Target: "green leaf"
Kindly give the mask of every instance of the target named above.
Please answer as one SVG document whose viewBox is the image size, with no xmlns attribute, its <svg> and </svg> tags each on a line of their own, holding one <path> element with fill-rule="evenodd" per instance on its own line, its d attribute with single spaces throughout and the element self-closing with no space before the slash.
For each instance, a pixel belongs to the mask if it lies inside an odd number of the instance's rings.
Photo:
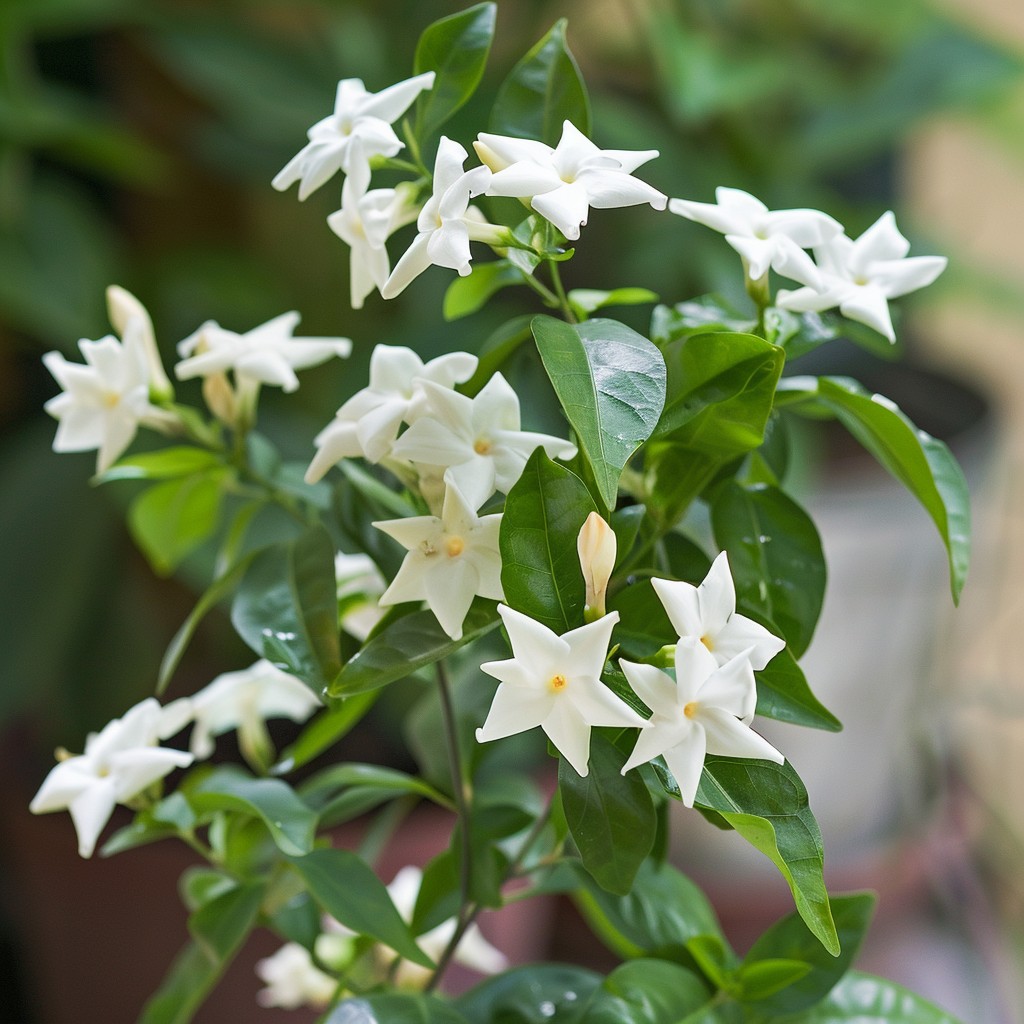
<svg viewBox="0 0 1024 1024">
<path fill-rule="evenodd" d="M 772 860 L 790 886 L 799 913 L 813 934 L 832 955 L 839 955 L 839 943 L 822 874 L 824 854 L 820 830 L 808 804 L 806 789 L 791 765 L 758 760 L 729 758 L 708 755 L 695 803 L 701 807 L 716 812 L 745 839 Z"/>
<path fill-rule="evenodd" d="M 562 1024 L 581 1024 L 589 999 L 602 981 L 600 975 L 580 967 L 552 964 L 542 964 L 512 969 L 486 980 L 454 1001 L 455 1006 L 472 1024 L 548 1024 L 552 1021 Z"/>
<path fill-rule="evenodd" d="M 322 1024 L 471 1024 L 449 1002 L 427 995 L 400 993 L 386 993 L 346 999 L 335 1007 L 328 1016 L 322 1019 Z"/>
<path fill-rule="evenodd" d="M 678 637 L 649 579 L 641 579 L 615 592 L 608 602 L 610 609 L 619 612 L 620 621 L 616 628 L 615 639 L 621 646 L 622 653 L 641 659 L 650 657 L 667 644 L 674 644 Z"/>
<path fill-rule="evenodd" d="M 659 305 L 652 312 L 651 331 L 652 339 L 662 348 L 668 343 L 691 334 L 704 334 L 714 330 L 750 334 L 757 326 L 756 318 L 745 315 L 734 307 L 721 295 L 709 294 L 671 307 Z"/>
<path fill-rule="evenodd" d="M 220 456 L 206 449 L 193 446 L 176 446 L 153 452 L 149 452 L 121 458 L 107 471 L 96 478 L 96 482 L 101 483 L 115 480 L 138 479 L 153 480 L 185 477 L 197 473 L 201 474 L 210 470 L 224 467 Z"/>
<path fill-rule="evenodd" d="M 157 991 L 146 1004 L 138 1020 L 138 1024 L 187 1024 L 214 986 L 226 967 L 226 963 L 214 963 L 197 943 L 189 942 L 176 958 Z"/>
<path fill-rule="evenodd" d="M 606 891 L 621 896 L 628 895 L 639 868 L 652 849 L 657 826 L 657 820 L 649 791 L 639 772 L 620 773 L 625 756 L 599 730 L 592 733 L 588 776 L 580 777 L 567 761 L 561 759 L 559 769 L 559 789 L 569 830 L 587 870 Z"/>
<path fill-rule="evenodd" d="M 733 983 L 737 991 L 737 998 L 744 1002 L 757 1002 L 759 1010 L 763 1001 L 780 992 L 788 989 L 808 975 L 812 967 L 806 962 L 782 958 L 768 958 L 742 965 L 734 976 Z"/>
<path fill-rule="evenodd" d="M 284 774 L 304 765 L 332 746 L 351 731 L 372 708 L 379 694 L 375 691 L 370 691 L 345 698 L 316 716 L 304 729 L 297 740 L 283 752 L 273 770 L 275 774 Z"/>
<path fill-rule="evenodd" d="M 711 508 L 712 525 L 718 546 L 727 551 L 739 606 L 760 612 L 779 628 L 795 657 L 800 658 L 809 646 L 823 603 L 826 578 L 826 568 L 819 536 L 812 520 L 801 507 L 778 488 L 765 484 L 743 485 L 731 480 L 718 490 Z"/>
<path fill-rule="evenodd" d="M 350 851 L 338 849 L 317 849 L 303 856 L 292 857 L 290 862 L 303 879 L 310 893 L 323 910 L 357 933 L 370 936 L 388 946 L 401 956 L 427 968 L 433 968 L 433 962 L 417 946 L 408 926 L 399 915 L 384 885 L 362 859 Z"/>
<path fill-rule="evenodd" d="M 497 371 L 501 369 L 526 341 L 532 337 L 530 326 L 533 316 L 525 315 L 511 319 L 500 326 L 484 341 L 479 350 L 479 361 L 477 369 L 468 382 L 458 386 L 457 391 L 473 398 Z"/>
<path fill-rule="evenodd" d="M 255 925 L 265 890 L 262 884 L 237 885 L 212 899 L 191 914 L 188 925 L 193 938 L 212 960 L 222 962 L 229 958 L 234 950 L 238 948 Z"/>
<path fill-rule="evenodd" d="M 962 470 L 945 444 L 917 428 L 895 404 L 879 395 L 872 395 L 854 381 L 837 377 L 808 378 L 802 377 L 786 381 L 786 389 L 797 403 L 794 410 L 801 412 L 802 399 L 818 410 L 823 408 L 835 416 L 870 453 L 917 498 L 934 522 L 948 552 L 951 590 L 954 602 L 958 602 L 968 569 L 970 557 L 970 496 Z"/>
<path fill-rule="evenodd" d="M 572 289 L 567 296 L 570 306 L 579 320 L 585 320 L 598 309 L 610 306 L 634 305 L 657 302 L 659 297 L 648 289 L 636 287 L 625 287 L 607 291 L 588 289 Z"/>
<path fill-rule="evenodd" d="M 593 994 L 580 1024 L 678 1024 L 691 1013 L 705 1005 L 711 996 L 706 984 L 693 972 L 679 965 L 662 960 L 637 959 L 621 965 L 610 974 Z"/>
<path fill-rule="evenodd" d="M 170 574 L 186 556 L 211 536 L 217 526 L 223 494 L 222 481 L 227 470 L 222 466 L 206 473 L 167 480 L 149 487 L 133 501 L 128 510 L 128 524 L 133 537 L 157 574 L 163 576 Z"/>
<path fill-rule="evenodd" d="M 355 763 L 345 763 L 326 768 L 303 783 L 299 790 L 301 798 L 312 807 L 324 808 L 341 791 L 355 787 L 390 791 L 397 795 L 414 795 L 423 797 L 441 806 L 452 809 L 451 801 L 423 780 L 399 770 L 378 765 Z"/>
<path fill-rule="evenodd" d="M 499 538 L 502 567 L 501 579 L 506 601 L 509 606 L 541 622 L 559 635 L 582 624 L 585 596 L 585 588 L 577 552 L 578 533 L 589 513 L 597 510 L 585 484 L 570 471 L 553 463 L 540 447 L 532 453 L 520 478 L 507 495 Z"/>
<path fill-rule="evenodd" d="M 285 782 L 275 779 L 251 778 L 232 766 L 216 770 L 197 785 L 188 795 L 189 802 L 197 813 L 224 810 L 236 811 L 258 818 L 264 823 L 278 847 L 287 855 L 300 856 L 312 849 L 316 826 L 316 815 Z"/>
<path fill-rule="evenodd" d="M 419 669 L 447 657 L 463 646 L 495 628 L 499 622 L 495 602 L 476 598 L 463 624 L 463 636 L 459 641 L 453 640 L 443 631 L 432 611 L 426 610 L 403 616 L 380 631 L 348 662 L 329 686 L 329 697 L 345 697 L 379 688 L 410 675 Z"/>
<path fill-rule="evenodd" d="M 334 567 L 335 549 L 325 529 L 316 526 L 293 540 L 273 545 L 257 554 L 244 576 L 232 606 L 232 622 L 239 634 L 256 653 L 303 680 L 317 695 L 321 695 L 340 670 L 340 645 L 337 608 L 337 587 Z"/>
<path fill-rule="evenodd" d="M 505 259 L 484 263 L 474 264 L 472 271 L 468 276 L 455 278 L 446 291 L 443 303 L 443 315 L 446 320 L 452 321 L 474 313 L 482 307 L 493 294 L 506 287 L 523 284 L 523 273 Z"/>
<path fill-rule="evenodd" d="M 618 321 L 595 318 L 575 326 L 547 316 L 538 316 L 531 325 L 544 366 L 592 470 L 606 509 L 615 507 L 621 471 L 635 451 L 651 436 L 662 413 L 666 391 L 666 371 L 663 357 L 655 345 Z"/>
<path fill-rule="evenodd" d="M 586 136 L 590 131 L 590 106 L 585 86 L 578 67 L 566 43 L 567 19 L 560 19 L 552 28 L 520 61 L 501 85 L 492 110 L 489 128 L 492 133 L 542 141 L 552 146 L 556 145 L 561 136 L 563 121 L 568 120 Z"/>
<path fill-rule="evenodd" d="M 789 650 L 783 650 L 770 661 L 766 668 L 756 673 L 757 685 L 757 699 L 756 714 L 791 724 L 837 732 L 843 728 L 841 722 L 821 704 L 812 692 L 800 667 Z"/>
<path fill-rule="evenodd" d="M 824 1000 L 794 1020 L 792 1024 L 861 1024 L 878 1021 L 887 1024 L 961 1024 L 958 1020 L 915 994 L 890 981 L 857 972 L 850 972 L 841 979 Z"/>
<path fill-rule="evenodd" d="M 419 94 L 415 107 L 416 136 L 422 141 L 431 134 L 468 100 L 475 90 L 482 76 L 494 34 L 496 15 L 496 3 L 482 3 L 441 19 L 428 26 L 420 36 L 414 60 L 414 74 L 435 71 L 436 77 L 432 88 Z"/>
<path fill-rule="evenodd" d="M 770 927 L 752 946 L 737 974 L 741 986 L 739 999 L 749 1002 L 757 1001 L 757 1011 L 769 1016 L 795 1014 L 809 1008 L 821 1000 L 849 969 L 854 962 L 871 919 L 875 903 L 874 894 L 862 893 L 831 897 L 832 912 L 841 948 L 840 956 L 834 957 L 826 952 L 797 913 L 790 915 Z M 755 976 L 750 971 L 761 963 L 797 962 L 806 968 L 801 975 L 774 990 L 765 987 L 764 968 Z"/>
</svg>

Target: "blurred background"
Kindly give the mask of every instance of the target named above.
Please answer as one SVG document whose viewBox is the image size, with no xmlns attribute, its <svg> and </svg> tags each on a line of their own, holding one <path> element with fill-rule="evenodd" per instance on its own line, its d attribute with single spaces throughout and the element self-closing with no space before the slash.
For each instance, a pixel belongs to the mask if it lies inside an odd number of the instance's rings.
<svg viewBox="0 0 1024 1024">
<path fill-rule="evenodd" d="M 591 92 L 595 141 L 604 147 L 661 150 L 643 176 L 668 194 L 711 202 L 716 184 L 746 188 L 774 208 L 805 205 L 830 211 L 854 236 L 892 207 L 916 254 L 948 253 L 951 268 L 924 297 L 903 303 L 902 362 L 840 341 L 819 352 L 807 371 L 848 373 L 897 400 L 918 424 L 948 440 L 963 460 L 975 494 L 976 560 L 963 605 L 954 615 L 945 587 L 942 551 L 926 519 L 884 476 L 828 433 L 806 439 L 818 469 L 794 484 L 820 520 L 833 586 L 806 670 L 814 690 L 848 725 L 841 736 L 777 735 L 806 780 L 831 853 L 832 888 L 876 887 L 883 898 L 862 966 L 910 984 L 970 1021 L 1021 1021 L 1024 932 L 1024 680 L 1017 656 L 1024 546 L 1024 108 L 1024 9 L 998 0 L 505 0 L 485 83 L 445 131 L 467 145 L 485 125 L 488 99 L 515 61 L 561 16 Z M 473 350 L 506 317 L 534 309 L 525 290 L 504 291 L 480 314 L 446 325 L 435 297 L 452 275 L 432 269 L 390 305 L 372 295 L 361 312 L 349 309 L 347 250 L 324 223 L 340 199 L 336 181 L 300 204 L 268 183 L 331 106 L 339 77 L 361 77 L 372 91 L 410 75 L 417 34 L 432 20 L 467 4 L 424 0 L 3 0 L 0 7 L 0 721 L 0 1024 L 131 1020 L 186 935 L 173 881 L 188 855 L 152 847 L 106 862 L 79 863 L 67 816 L 32 819 L 26 809 L 59 744 L 80 750 L 85 735 L 151 692 L 162 651 L 195 600 L 189 565 L 174 580 L 155 580 L 122 526 L 130 488 L 88 486 L 95 457 L 52 454 L 53 423 L 40 408 L 56 389 L 39 356 L 55 348 L 78 360 L 77 340 L 108 334 L 103 289 L 118 282 L 149 307 L 168 364 L 176 343 L 209 317 L 242 332 L 289 308 L 303 313 L 302 334 L 352 336 L 354 357 L 306 376 L 298 400 L 267 401 L 262 426 L 291 457 L 307 458 L 312 436 L 362 382 L 375 343 L 409 344 L 425 356 L 459 347 Z M 568 287 L 646 286 L 671 303 L 708 291 L 741 292 L 735 256 L 716 234 L 680 219 L 633 210 L 595 214 L 565 275 Z M 758 863 L 737 859 L 692 815 L 679 822 L 680 864 L 704 882 L 740 946 L 789 907 L 786 887 Z M 182 693 L 248 661 L 223 621 L 209 621 L 179 672 Z M 201 1011 L 200 1022 L 250 1015 L 253 958 L 275 948 L 271 940 L 239 967 L 234 992 Z M 578 958 L 571 914 L 557 906 L 534 954 Z M 267 1023 L 303 1016 L 253 1009 Z M 540 380 L 524 355 L 522 381 Z M 643 330 L 646 308 L 624 316 Z"/>
</svg>

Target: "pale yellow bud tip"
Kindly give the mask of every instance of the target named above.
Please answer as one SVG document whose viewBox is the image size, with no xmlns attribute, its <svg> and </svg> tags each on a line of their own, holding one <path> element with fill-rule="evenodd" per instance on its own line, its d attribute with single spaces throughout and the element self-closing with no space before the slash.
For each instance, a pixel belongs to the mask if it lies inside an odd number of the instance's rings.
<svg viewBox="0 0 1024 1024">
<path fill-rule="evenodd" d="M 615 534 L 607 522 L 596 512 L 591 512 L 579 533 L 577 545 L 581 568 L 586 586 L 586 605 L 589 612 L 595 619 L 604 615 L 607 586 L 615 564 L 617 549 Z"/>
</svg>

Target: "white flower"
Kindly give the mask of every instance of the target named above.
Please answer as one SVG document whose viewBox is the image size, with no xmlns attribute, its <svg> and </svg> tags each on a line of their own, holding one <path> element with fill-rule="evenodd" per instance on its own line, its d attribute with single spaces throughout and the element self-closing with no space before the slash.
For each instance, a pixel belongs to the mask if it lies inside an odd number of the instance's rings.
<svg viewBox="0 0 1024 1024">
<path fill-rule="evenodd" d="M 365 160 L 376 155 L 393 157 L 404 147 L 391 126 L 423 90 L 433 88 L 435 72 L 428 72 L 395 84 L 375 94 L 368 92 L 360 79 L 346 79 L 338 82 L 334 112 L 312 126 L 307 133 L 310 142 L 273 178 L 273 187 L 283 191 L 296 181 L 300 182 L 298 198 L 302 201 L 339 170 L 350 174 L 355 163 L 352 142 L 359 141 L 359 159 Z"/>
<path fill-rule="evenodd" d="M 595 511 L 589 514 L 577 537 L 577 550 L 586 587 L 585 608 L 585 617 L 589 619 L 605 615 L 605 601 L 608 584 L 615 564 L 617 549 L 616 535 L 606 520 Z"/>
<path fill-rule="evenodd" d="M 571 458 L 576 452 L 575 446 L 563 439 L 544 434 L 520 431 L 520 406 L 516 393 L 500 373 L 496 373 L 473 399 L 425 380 L 421 384 L 428 404 L 426 409 L 392 447 L 393 456 L 424 465 L 450 467 L 455 483 L 477 509 L 496 490 L 506 494 L 519 478 L 529 457 L 537 447 L 542 447 L 551 458 Z"/>
<path fill-rule="evenodd" d="M 296 942 L 288 942 L 270 957 L 259 960 L 255 966 L 256 973 L 266 986 L 258 992 L 256 998 L 260 1006 L 293 1009 L 306 1005 L 323 1008 L 333 999 L 338 981 L 316 967 L 308 950 Z"/>
<path fill-rule="evenodd" d="M 312 483 L 322 478 L 329 468 L 342 459 L 361 456 L 375 464 L 388 455 L 402 423 L 410 423 L 424 403 L 420 381 L 430 381 L 443 388 L 449 388 L 470 378 L 477 368 L 477 357 L 464 352 L 455 352 L 437 357 L 424 364 L 417 354 L 407 347 L 376 345 L 370 360 L 369 385 L 345 402 L 338 411 L 334 420 L 314 439 L 318 450 L 306 474 L 306 481 Z"/>
<path fill-rule="evenodd" d="M 340 613 L 339 624 L 346 632 L 363 642 L 385 613 L 378 602 L 386 588 L 386 582 L 377 567 L 368 555 L 362 553 L 350 554 L 339 552 L 335 558 L 335 573 Z"/>
<path fill-rule="evenodd" d="M 470 239 L 497 242 L 502 230 L 480 220 L 470 209 L 470 200 L 485 191 L 491 178 L 491 171 L 485 165 L 462 171 L 468 153 L 459 143 L 441 136 L 435 161 L 432 195 L 419 214 L 417 222 L 418 234 L 407 251 L 403 254 L 380 292 L 385 299 L 395 298 L 416 277 L 432 265 L 455 269 L 462 277 L 471 273 Z"/>
<path fill-rule="evenodd" d="M 344 338 L 303 337 L 296 338 L 291 335 L 301 318 L 296 311 L 280 315 L 243 334 L 224 329 L 211 320 L 177 346 L 182 359 L 175 367 L 176 376 L 182 380 L 233 370 L 240 385 L 243 381 L 250 386 L 262 384 L 282 387 L 287 393 L 296 390 L 300 384 L 294 371 L 320 364 L 333 356 L 346 357 L 351 349 L 351 340 Z"/>
<path fill-rule="evenodd" d="M 80 856 L 90 857 L 100 834 L 118 802 L 125 803 L 177 768 L 188 766 L 194 760 L 191 754 L 158 746 L 159 740 L 175 734 L 186 724 L 191 710 L 189 700 L 183 699 L 163 707 L 152 697 L 132 707 L 123 717 L 110 722 L 98 733 L 87 736 L 84 754 L 65 757 L 51 770 L 30 805 L 33 814 L 69 809 L 78 836 Z"/>
<path fill-rule="evenodd" d="M 503 599 L 498 537 L 502 513 L 478 517 L 448 473 L 445 477 L 446 488 L 441 516 L 420 516 L 372 523 L 376 527 L 399 542 L 408 552 L 394 580 L 380 599 L 380 604 L 385 606 L 410 601 L 426 600 L 444 631 L 454 640 L 461 639 L 463 622 L 475 595 L 498 600 Z"/>
<path fill-rule="evenodd" d="M 658 151 L 601 150 L 570 122 L 565 120 L 559 144 L 554 149 L 540 142 L 484 133 L 479 134 L 478 155 L 494 169 L 487 195 L 530 198 L 532 208 L 553 224 L 569 239 L 579 239 L 581 226 L 586 224 L 590 207 L 601 209 L 624 207 L 646 203 L 659 210 L 665 209 L 667 196 L 631 175 L 636 168 L 658 155 Z"/>
<path fill-rule="evenodd" d="M 328 225 L 350 248 L 350 298 L 353 309 L 361 309 L 365 299 L 374 288 L 382 289 L 390 273 L 390 264 L 385 243 L 391 233 L 417 217 L 417 207 L 410 203 L 408 190 L 403 187 L 368 190 L 370 179 L 369 163 L 361 158 L 361 143 L 357 138 L 351 145 L 357 155 L 342 188 L 342 207 L 327 218 Z"/>
<path fill-rule="evenodd" d="M 894 342 L 895 337 L 887 301 L 926 286 L 934 281 L 947 265 L 946 258 L 937 256 L 907 257 L 911 243 L 898 231 L 892 211 L 884 214 L 855 241 L 842 234 L 814 248 L 817 265 L 817 278 L 804 278 L 791 270 L 786 273 L 807 286 L 793 291 L 779 291 L 777 306 L 794 311 L 823 311 L 837 306 L 847 318 L 867 325 Z"/>
<path fill-rule="evenodd" d="M 676 680 L 655 666 L 619 661 L 632 687 L 653 713 L 647 728 L 640 733 L 633 751 L 622 769 L 623 773 L 662 755 L 679 786 L 684 805 L 692 808 L 699 783 L 706 754 L 765 759 L 781 764 L 785 759 L 773 746 L 748 727 L 756 700 L 756 685 L 749 659 L 743 652 L 721 666 L 699 640 L 682 638 L 676 647 L 675 662 Z"/>
<path fill-rule="evenodd" d="M 716 205 L 672 198 L 667 205 L 670 211 L 723 233 L 726 241 L 747 261 L 749 278 L 756 281 L 763 277 L 771 267 L 788 276 L 793 276 L 786 270 L 797 263 L 805 273 L 814 274 L 814 264 L 802 250 L 823 244 L 843 231 L 842 225 L 829 216 L 817 210 L 797 209 L 770 211 L 762 202 L 743 190 L 721 187 L 716 189 Z"/>
<path fill-rule="evenodd" d="M 191 698 L 194 723 L 190 744 L 191 751 L 198 758 L 208 758 L 214 751 L 213 737 L 234 729 L 238 729 L 240 746 L 243 750 L 258 749 L 265 735 L 265 721 L 270 718 L 287 718 L 298 723 L 304 721 L 322 705 L 317 696 L 300 680 L 261 659 L 245 670 L 223 673 Z"/>
<path fill-rule="evenodd" d="M 502 604 L 498 607 L 511 643 L 514 658 L 480 665 L 483 672 L 501 680 L 484 724 L 476 733 L 478 741 L 485 742 L 513 735 L 539 726 L 580 776 L 587 776 L 589 767 L 590 729 L 595 726 L 646 727 L 646 721 L 601 682 L 600 676 L 606 660 L 611 633 L 618 618 L 617 611 L 559 636 L 539 622 Z"/>
<path fill-rule="evenodd" d="M 757 622 L 735 611 L 735 590 L 729 567 L 727 555 L 723 550 L 716 558 L 703 582 L 697 587 L 683 581 L 652 580 L 652 584 L 681 640 L 691 638 L 700 641 L 721 665 L 745 651 L 754 669 L 762 670 L 774 656 L 785 647 L 785 641 L 775 636 Z"/>
</svg>

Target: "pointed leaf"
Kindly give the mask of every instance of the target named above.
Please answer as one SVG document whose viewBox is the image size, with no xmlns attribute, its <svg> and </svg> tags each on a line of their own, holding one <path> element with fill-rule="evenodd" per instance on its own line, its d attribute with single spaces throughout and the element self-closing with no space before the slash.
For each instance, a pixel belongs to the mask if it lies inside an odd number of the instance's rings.
<svg viewBox="0 0 1024 1024">
<path fill-rule="evenodd" d="M 548 1024 L 553 1021 L 559 1024 L 580 1024 L 589 999 L 602 981 L 601 976 L 585 968 L 558 964 L 541 964 L 532 966 L 515 968 L 485 981 L 454 1001 L 455 1006 L 472 1024 Z"/>
<path fill-rule="evenodd" d="M 216 896 L 191 914 L 188 922 L 189 930 L 195 940 L 214 961 L 224 962 L 241 944 L 255 925 L 265 890 L 261 883 L 236 886 Z"/>
<path fill-rule="evenodd" d="M 820 703 L 811 690 L 802 670 L 789 650 L 783 650 L 770 661 L 766 668 L 756 673 L 757 687 L 757 699 L 756 714 L 792 724 L 836 732 L 841 731 L 842 723 Z"/>
<path fill-rule="evenodd" d="M 284 774 L 304 765 L 332 746 L 350 732 L 372 708 L 378 696 L 377 691 L 370 691 L 340 700 L 319 714 L 305 727 L 297 740 L 283 752 L 273 770 L 274 774 Z"/>
<path fill-rule="evenodd" d="M 883 1021 L 887 1024 L 961 1024 L 956 1018 L 893 982 L 858 972 L 849 972 L 838 983 L 824 1000 L 798 1018 L 799 1024 L 860 1024 L 867 1021 Z"/>
<path fill-rule="evenodd" d="M 707 1003 L 712 994 L 699 976 L 682 966 L 662 960 L 637 959 L 621 965 L 610 974 L 593 994 L 581 1024 L 677 1024 Z"/>
<path fill-rule="evenodd" d="M 452 321 L 474 313 L 482 307 L 493 294 L 506 287 L 524 284 L 523 273 L 505 259 L 486 263 L 474 264 L 471 272 L 468 276 L 455 278 L 446 291 L 443 302 L 443 315 L 446 320 Z"/>
</svg>

